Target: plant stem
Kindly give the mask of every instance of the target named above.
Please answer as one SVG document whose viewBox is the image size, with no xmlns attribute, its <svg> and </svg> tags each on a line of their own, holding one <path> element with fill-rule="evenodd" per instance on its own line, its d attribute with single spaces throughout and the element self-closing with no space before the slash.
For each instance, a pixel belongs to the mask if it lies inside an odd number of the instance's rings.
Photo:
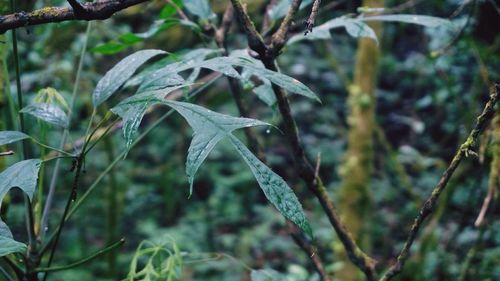
<svg viewBox="0 0 500 281">
<path fill-rule="evenodd" d="M 41 220 L 41 240 L 43 241 L 48 229 L 48 217 L 50 209 L 51 208 L 55 192 L 55 188 L 59 177 L 60 166 L 61 160 L 58 158 L 55 164 L 50 183 L 48 192 L 45 203 Z M 83 65 L 85 55 L 88 43 L 88 40 L 91 28 L 91 23 L 90 20 L 87 24 L 84 43 L 83 44 L 80 56 L 73 89 L 69 106 L 68 119 L 69 119 L 68 123 L 70 123 L 71 118 L 79 86 Z M 59 146 L 59 150 L 63 150 L 67 138 L 69 134 L 68 129 L 64 129 Z"/>
<path fill-rule="evenodd" d="M 94 259 L 108 253 L 113 250 L 119 247 L 125 243 L 125 239 L 122 238 L 117 242 L 103 249 L 102 249 L 88 257 L 77 262 L 67 265 L 50 267 L 38 268 L 34 271 L 40 272 L 44 272 L 48 273 L 49 272 L 60 271 L 70 269 L 81 265 L 93 260 Z"/>
<path fill-rule="evenodd" d="M 28 280 L 37 280 L 36 275 L 32 275 L 31 272 L 32 267 L 35 267 L 38 262 L 37 246 L 36 241 L 36 236 L 34 230 L 34 216 L 31 201 L 26 193 L 24 196 L 24 202 L 26 214 L 26 225 L 28 236 L 28 249 L 26 266 L 27 268 Z M 16 83 L 18 106 L 18 110 L 23 109 L 23 99 L 21 89 L 20 71 L 16 29 L 12 29 L 13 55 L 16 77 Z M 23 159 L 29 158 L 28 144 L 26 140 L 22 140 Z M 19 114 L 20 132 L 26 132 L 23 114 Z M 10 0 L 10 7 L 13 13 L 15 10 L 14 1 Z"/>
</svg>

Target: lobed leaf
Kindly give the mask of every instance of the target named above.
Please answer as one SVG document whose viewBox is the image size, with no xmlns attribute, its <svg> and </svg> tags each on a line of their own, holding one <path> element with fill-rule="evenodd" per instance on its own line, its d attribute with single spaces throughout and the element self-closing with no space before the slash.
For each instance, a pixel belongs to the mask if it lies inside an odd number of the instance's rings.
<svg viewBox="0 0 500 281">
<path fill-rule="evenodd" d="M 164 101 L 164 103 L 171 107 L 184 117 L 188 123 L 192 128 L 194 132 L 192 141 L 189 148 L 186 163 L 186 172 L 190 186 L 190 194 L 192 194 L 194 179 L 195 174 L 203 162 L 218 142 L 235 130 L 241 128 L 268 124 L 257 120 L 246 118 L 238 118 L 214 112 L 197 105 L 182 102 L 172 101 Z"/>
<path fill-rule="evenodd" d="M 105 101 L 129 79 L 140 66 L 153 57 L 161 54 L 165 54 L 165 51 L 152 49 L 150 50 L 142 50 L 128 56 L 115 65 L 112 69 L 108 71 L 102 79 L 98 83 L 93 93 L 92 99 L 94 107 L 96 107 Z"/>
<path fill-rule="evenodd" d="M 112 112 L 120 116 L 123 120 L 123 132 L 126 142 L 126 146 L 128 149 L 131 145 L 138 130 L 140 124 L 148 108 L 152 105 L 162 101 L 169 93 L 182 87 L 189 86 L 185 84 L 160 90 L 144 92 L 126 99 L 111 109 Z"/>
<path fill-rule="evenodd" d="M 0 204 L 1 206 L 1 201 L 7 192 L 13 187 L 17 187 L 26 193 L 31 200 L 35 191 L 38 177 L 38 174 L 42 160 L 38 159 L 29 159 L 14 164 L 3 171 L 0 175 Z"/>
</svg>

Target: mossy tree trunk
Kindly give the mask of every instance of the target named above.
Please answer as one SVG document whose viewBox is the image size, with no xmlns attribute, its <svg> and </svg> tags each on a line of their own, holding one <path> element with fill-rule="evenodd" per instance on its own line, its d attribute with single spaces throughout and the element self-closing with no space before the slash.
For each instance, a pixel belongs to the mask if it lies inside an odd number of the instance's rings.
<svg viewBox="0 0 500 281">
<path fill-rule="evenodd" d="M 375 92 L 377 81 L 377 69 L 379 54 L 379 48 L 374 40 L 367 38 L 361 38 L 358 43 L 353 84 L 349 86 L 348 108 L 349 113 L 347 122 L 349 126 L 348 137 L 348 146 L 344 161 L 340 171 L 342 179 L 342 184 L 339 195 L 339 206 L 344 221 L 354 238 L 364 250 L 369 249 L 370 242 L 369 237 L 370 215 L 372 211 L 372 202 L 369 184 L 373 168 L 373 153 L 375 125 Z M 337 274 L 340 280 L 349 281 L 362 279 L 361 272 L 353 265 L 349 261 L 344 252 L 341 256 L 344 266 Z M 370 7 L 383 7 L 383 0 L 363 0 L 363 6 Z M 382 29 L 381 22 L 370 22 L 369 26 L 374 30 L 380 39 Z"/>
</svg>

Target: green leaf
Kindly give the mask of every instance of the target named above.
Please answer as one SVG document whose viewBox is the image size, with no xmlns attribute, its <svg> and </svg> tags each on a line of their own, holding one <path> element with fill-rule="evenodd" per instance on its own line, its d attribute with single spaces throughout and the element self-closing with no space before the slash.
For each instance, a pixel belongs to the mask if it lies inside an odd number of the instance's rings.
<svg viewBox="0 0 500 281">
<path fill-rule="evenodd" d="M 19 162 L 9 167 L 0 173 L 0 208 L 4 197 L 11 188 L 18 187 L 27 194 L 31 201 L 36 188 L 39 170 L 42 162 L 40 159 L 32 159 Z M 0 256 L 4 256 L 16 252 L 22 252 L 26 250 L 26 245 L 14 240 L 10 231 L 6 224 L 0 220 Z"/>
<path fill-rule="evenodd" d="M 126 33 L 119 36 L 118 39 L 120 41 L 128 46 L 143 41 L 143 38 L 133 33 Z"/>
<path fill-rule="evenodd" d="M 224 57 L 219 57 L 203 61 L 191 60 L 186 60 L 168 65 L 161 69 L 151 74 L 151 78 L 140 85 L 138 92 L 157 90 L 171 85 L 177 79 L 171 80 L 174 77 L 180 77 L 176 74 L 186 70 L 204 68 L 219 72 L 231 77 L 239 79 L 240 77 L 239 73 L 231 66 L 232 58 Z"/>
<path fill-rule="evenodd" d="M 251 60 L 246 59 L 241 57 L 240 58 L 236 58 L 232 65 L 240 66 L 244 68 L 255 76 L 259 78 L 261 77 L 266 79 L 286 90 L 292 93 L 298 94 L 306 97 L 314 99 L 320 102 L 319 97 L 306 86 L 302 83 L 296 79 L 278 72 L 272 71 L 265 68 L 257 64 Z"/>
<path fill-rule="evenodd" d="M 268 12 L 268 16 L 273 20 L 277 20 L 285 16 L 287 12 L 292 1 L 290 0 L 280 0 L 277 4 L 272 7 Z M 311 3 L 312 3 L 312 0 L 304 0 L 301 5 L 299 9 L 303 9 L 304 8 Z"/>
<path fill-rule="evenodd" d="M 253 91 L 261 101 L 263 101 L 266 105 L 271 106 L 273 106 L 276 102 L 277 101 L 272 88 L 270 84 L 266 83 L 254 88 Z"/>
<path fill-rule="evenodd" d="M 278 272 L 273 270 L 252 270 L 251 273 L 251 281 L 287 281 L 288 279 L 284 276 Z"/>
<path fill-rule="evenodd" d="M 0 131 L 0 145 L 10 144 L 11 143 L 21 140 L 29 138 L 29 136 L 21 132 L 17 131 Z"/>
<path fill-rule="evenodd" d="M 36 187 L 37 182 L 38 174 L 42 160 L 38 159 L 28 159 L 14 164 L 3 171 L 0 175 L 0 205 L 3 198 L 8 191 L 13 187 L 17 187 L 24 191 L 28 196 L 31 200 Z"/>
<path fill-rule="evenodd" d="M 379 21 L 396 22 L 400 22 L 420 25 L 432 28 L 441 26 L 445 26 L 452 27 L 451 21 L 441 18 L 430 16 L 421 15 L 401 14 L 395 14 L 393 15 L 381 15 L 373 16 L 359 17 L 357 18 L 363 21 Z"/>
<path fill-rule="evenodd" d="M 123 120 L 123 134 L 126 141 L 126 146 L 128 149 L 131 145 L 138 130 L 140 124 L 148 108 L 152 105 L 162 101 L 169 93 L 182 87 L 189 86 L 185 84 L 160 90 L 140 93 L 126 99 L 111 109 L 112 112 L 120 116 Z"/>
<path fill-rule="evenodd" d="M 34 117 L 51 124 L 65 128 L 67 128 L 69 121 L 67 114 L 59 107 L 53 104 L 47 103 L 34 103 L 23 108 L 20 112 L 28 114 Z"/>
<path fill-rule="evenodd" d="M 281 214 L 301 228 L 311 239 L 312 237 L 312 230 L 306 218 L 301 204 L 293 191 L 281 177 L 275 173 L 250 152 L 237 138 L 230 134 L 230 141 L 243 158 L 250 168 L 266 197 L 281 213 Z"/>
<path fill-rule="evenodd" d="M 430 16 L 418 15 L 411 15 L 403 14 L 401 15 L 397 15 L 361 16 L 354 18 L 344 16 L 332 19 L 312 29 L 314 30 L 306 35 L 298 34 L 290 38 L 287 44 L 290 45 L 303 40 L 313 40 L 326 39 L 330 38 L 329 30 L 340 27 L 345 27 L 348 34 L 354 37 L 367 37 L 377 41 L 374 31 L 367 25 L 362 22 L 375 21 L 401 22 L 421 25 L 427 27 L 432 27 L 445 26 L 452 27 L 450 20 Z"/>
<path fill-rule="evenodd" d="M 140 66 L 153 57 L 161 54 L 165 54 L 166 52 L 159 50 L 150 49 L 152 50 L 142 50 L 132 54 L 123 59 L 110 70 L 105 75 L 98 83 L 92 96 L 94 107 L 96 107 L 105 101 L 129 79 Z"/>
<path fill-rule="evenodd" d="M 98 53 L 108 55 L 115 54 L 120 52 L 128 47 L 128 45 L 121 43 L 112 41 L 107 43 L 102 44 L 90 49 L 90 51 L 94 53 Z"/>
<path fill-rule="evenodd" d="M 6 224 L 1 220 L 0 221 L 0 257 L 2 257 L 12 253 L 21 252 L 25 252 L 27 247 L 26 245 L 20 242 L 18 242 L 14 240 L 10 230 Z"/>
<path fill-rule="evenodd" d="M 241 128 L 268 124 L 257 120 L 245 118 L 238 118 L 214 112 L 197 105 L 187 103 L 172 101 L 164 101 L 164 103 L 173 108 L 183 116 L 192 128 L 194 132 L 192 141 L 189 148 L 186 163 L 186 171 L 190 185 L 190 194 L 192 194 L 193 183 L 195 174 L 202 163 L 218 142 L 235 130 Z"/>
<path fill-rule="evenodd" d="M 180 8 L 183 6 L 183 1 L 181 0 L 172 0 L 173 4 L 172 3 L 167 3 L 163 8 L 160 13 L 160 18 L 164 19 L 172 17 L 176 12 L 176 7 L 172 4 L 178 5 L 176 6 Z"/>
<path fill-rule="evenodd" d="M 211 19 L 216 17 L 216 16 L 211 9 L 207 0 L 184 0 L 183 2 L 185 7 L 190 13 L 199 17 L 202 19 Z"/>
<path fill-rule="evenodd" d="M 366 37 L 374 40 L 378 45 L 378 40 L 376 35 L 373 29 L 369 26 L 361 21 L 352 19 L 350 19 L 345 21 L 345 25 L 344 25 L 346 30 L 349 35 L 355 38 L 362 37 Z"/>
</svg>

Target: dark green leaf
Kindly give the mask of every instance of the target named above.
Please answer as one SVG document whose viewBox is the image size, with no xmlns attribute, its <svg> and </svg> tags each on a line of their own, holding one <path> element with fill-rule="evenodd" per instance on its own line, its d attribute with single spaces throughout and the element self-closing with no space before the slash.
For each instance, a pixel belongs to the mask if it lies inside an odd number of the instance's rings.
<svg viewBox="0 0 500 281">
<path fill-rule="evenodd" d="M 111 69 L 105 75 L 98 83 L 95 89 L 92 97 L 94 106 L 96 107 L 105 101 L 133 75 L 136 70 L 148 60 L 157 55 L 167 53 L 160 50 L 142 50 L 128 56 L 122 60 Z"/>
<path fill-rule="evenodd" d="M 92 51 L 90 52 L 104 54 L 108 55 L 115 54 L 120 52 L 128 47 L 128 45 L 122 43 L 114 42 L 109 42 L 97 46 L 89 50 Z"/>
<path fill-rule="evenodd" d="M 29 136 L 21 132 L 15 131 L 0 131 L 0 145 L 10 144 L 11 143 L 28 138 L 29 138 Z"/>
<path fill-rule="evenodd" d="M 21 252 L 25 252 L 27 247 L 25 244 L 18 242 L 14 240 L 10 230 L 6 224 L 1 220 L 0 221 L 0 257 L 5 256 L 12 253 Z"/>
<path fill-rule="evenodd" d="M 269 168 L 250 152 L 237 138 L 230 134 L 230 141 L 243 158 L 250 168 L 266 197 L 281 213 L 281 214 L 301 228 L 308 236 L 312 238 L 312 230 L 306 218 L 300 202 L 292 190 L 283 179 Z"/>
<path fill-rule="evenodd" d="M 29 105 L 24 108 L 19 112 L 25 113 L 51 124 L 65 128 L 68 126 L 69 119 L 66 113 L 59 107 L 54 104 L 46 103 L 36 103 Z"/>
<path fill-rule="evenodd" d="M 0 202 L 1 202 L 6 193 L 13 187 L 17 187 L 24 191 L 28 196 L 31 200 L 36 187 L 39 169 L 42 162 L 40 159 L 31 159 L 29 160 L 25 160 L 12 165 L 3 171 L 0 175 Z"/>
<path fill-rule="evenodd" d="M 214 112 L 196 105 L 187 103 L 172 101 L 164 101 L 164 103 L 170 106 L 182 115 L 194 130 L 193 139 L 189 148 L 186 163 L 186 171 L 190 185 L 190 194 L 191 194 L 195 175 L 199 167 L 218 142 L 235 130 L 241 128 L 262 125 L 266 125 L 267 123 L 252 119 L 244 118 L 238 118 Z"/>
</svg>

